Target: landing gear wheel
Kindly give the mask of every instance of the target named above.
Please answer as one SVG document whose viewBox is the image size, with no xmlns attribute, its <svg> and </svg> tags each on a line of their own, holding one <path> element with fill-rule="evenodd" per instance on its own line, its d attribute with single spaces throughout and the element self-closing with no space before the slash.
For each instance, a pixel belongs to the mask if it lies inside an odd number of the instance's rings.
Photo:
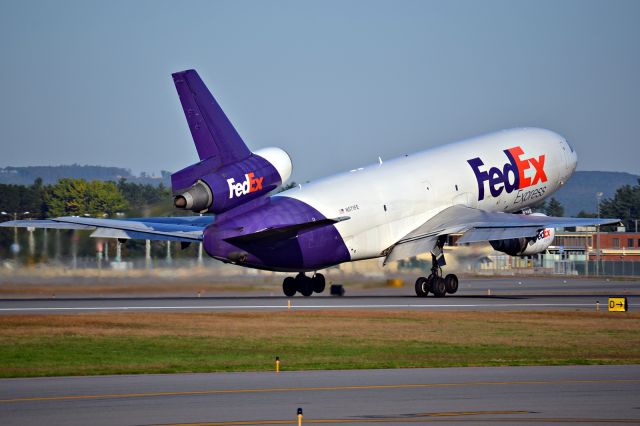
<svg viewBox="0 0 640 426">
<path fill-rule="evenodd" d="M 446 293 L 451 294 L 453 294 L 457 292 L 459 283 L 458 278 L 455 274 L 448 274 L 444 279 L 446 291 Z"/>
<path fill-rule="evenodd" d="M 283 281 L 283 290 L 284 294 L 288 297 L 292 297 L 295 295 L 297 288 L 296 282 L 295 278 L 291 277 L 286 277 Z"/>
<path fill-rule="evenodd" d="M 431 282 L 431 286 L 430 290 L 433 292 L 434 296 L 438 298 L 443 297 L 446 295 L 446 291 L 445 280 L 441 277 L 436 276 Z"/>
<path fill-rule="evenodd" d="M 444 257 L 443 247 L 446 241 L 446 235 L 439 235 L 435 246 L 431 251 L 431 271 L 428 277 L 419 277 L 416 281 L 415 286 L 415 290 L 418 297 L 425 297 L 429 292 L 433 293 L 434 297 L 443 297 L 448 293 L 452 294 L 456 292 L 458 288 L 458 278 L 453 274 L 448 274 L 445 279 L 442 276 L 442 266 L 446 265 Z"/>
<path fill-rule="evenodd" d="M 415 285 L 415 291 L 417 296 L 420 297 L 427 297 L 429 290 L 429 282 L 427 278 L 425 277 L 420 277 L 416 280 Z"/>
<path fill-rule="evenodd" d="M 318 273 L 313 276 L 312 280 L 313 284 L 313 291 L 316 293 L 321 293 L 325 290 L 326 282 L 324 275 Z"/>
<path fill-rule="evenodd" d="M 301 273 L 296 276 L 295 280 L 297 285 L 297 291 L 301 293 L 303 296 L 308 297 L 313 294 L 313 280 Z"/>
</svg>

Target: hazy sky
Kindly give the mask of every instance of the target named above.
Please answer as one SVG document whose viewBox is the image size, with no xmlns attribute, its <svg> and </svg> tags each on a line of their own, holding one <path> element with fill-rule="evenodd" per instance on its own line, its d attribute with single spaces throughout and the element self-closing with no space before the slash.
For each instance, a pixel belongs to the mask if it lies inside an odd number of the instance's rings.
<svg viewBox="0 0 640 426">
<path fill-rule="evenodd" d="M 136 172 L 176 171 L 198 159 L 170 76 L 172 72 L 195 67 L 251 149 L 278 145 L 290 153 L 294 162 L 294 180 L 302 181 L 410 152 L 495 130 L 517 126 L 541 126 L 561 133 L 577 148 L 580 170 L 613 170 L 640 173 L 640 1 L 468 1 L 315 1 L 196 2 L 158 1 L 0 1 L 0 166 L 51 165 L 78 163 L 127 167 Z"/>
</svg>

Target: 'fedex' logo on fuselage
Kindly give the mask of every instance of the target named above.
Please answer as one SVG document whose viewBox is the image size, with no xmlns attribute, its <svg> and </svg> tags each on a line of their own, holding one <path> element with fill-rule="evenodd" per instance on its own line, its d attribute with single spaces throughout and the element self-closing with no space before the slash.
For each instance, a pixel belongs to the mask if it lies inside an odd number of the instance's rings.
<svg viewBox="0 0 640 426">
<path fill-rule="evenodd" d="M 239 197 L 246 194 L 262 190 L 262 184 L 264 177 L 254 177 L 254 172 L 249 173 L 245 174 L 245 181 L 236 183 L 234 178 L 226 179 L 229 187 L 229 198 Z"/>
<path fill-rule="evenodd" d="M 485 199 L 485 182 L 488 181 L 489 191 L 493 197 L 497 197 L 504 191 L 509 194 L 516 189 L 521 189 L 541 183 L 547 182 L 547 177 L 544 169 L 545 155 L 541 155 L 537 158 L 533 157 L 526 159 L 520 158 L 525 154 L 520 146 L 517 146 L 503 151 L 509 160 L 501 169 L 497 167 L 492 167 L 487 171 L 480 168 L 485 165 L 479 157 L 467 160 L 475 175 L 478 185 L 478 201 Z M 525 170 L 532 168 L 535 172 L 533 178 L 525 176 Z"/>
</svg>

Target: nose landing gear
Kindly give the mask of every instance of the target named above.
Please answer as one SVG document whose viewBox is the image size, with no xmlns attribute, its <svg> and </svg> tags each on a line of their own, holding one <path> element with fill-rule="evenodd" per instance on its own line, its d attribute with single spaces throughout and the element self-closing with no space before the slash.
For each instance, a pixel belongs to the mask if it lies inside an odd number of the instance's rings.
<svg viewBox="0 0 640 426">
<path fill-rule="evenodd" d="M 314 274 L 312 277 L 307 277 L 304 273 L 300 273 L 295 277 L 286 277 L 283 281 L 283 292 L 288 297 L 293 297 L 298 292 L 307 298 L 314 293 L 321 293 L 325 290 L 326 284 L 325 277 L 319 273 Z"/>
</svg>

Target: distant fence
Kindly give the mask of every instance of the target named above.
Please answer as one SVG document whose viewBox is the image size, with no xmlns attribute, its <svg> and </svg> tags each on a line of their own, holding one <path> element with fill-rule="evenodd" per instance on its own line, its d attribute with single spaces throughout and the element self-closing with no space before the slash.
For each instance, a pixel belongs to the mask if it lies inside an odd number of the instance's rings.
<svg viewBox="0 0 640 426">
<path fill-rule="evenodd" d="M 589 261 L 574 259 L 558 259 L 538 257 L 528 258 L 513 258 L 507 255 L 498 254 L 485 257 L 482 261 L 450 264 L 446 267 L 445 272 L 465 273 L 489 275 L 550 275 L 640 277 L 640 261 Z M 227 265 L 205 255 L 201 259 L 187 257 L 177 258 L 157 257 L 146 259 L 140 256 L 123 258 L 121 262 L 93 257 L 81 257 L 63 256 L 44 260 L 14 259 L 0 259 L 0 274 L 28 267 L 42 268 L 53 267 L 72 269 L 98 269 L 122 271 L 128 270 L 137 271 L 159 269 L 207 269 L 213 274 L 235 275 L 262 274 L 254 270 Z M 387 274 L 395 272 L 422 274 L 430 268 L 430 262 L 413 260 L 398 264 L 397 269 L 384 268 L 377 262 L 372 262 L 365 268 L 357 272 L 343 266 L 338 268 L 342 273 L 358 273 L 367 275 L 367 273 Z"/>
<path fill-rule="evenodd" d="M 628 261 L 560 261 L 557 263 L 561 265 L 564 263 L 564 268 L 567 274 L 582 275 L 587 275 L 592 276 L 596 275 L 611 276 L 640 276 L 640 262 Z"/>
<path fill-rule="evenodd" d="M 552 259 L 540 260 L 535 258 L 530 260 L 516 258 L 512 260 L 507 256 L 499 255 L 491 258 L 492 262 L 486 262 L 475 268 L 475 272 L 481 273 L 508 274 L 548 274 L 582 276 L 608 276 L 631 277 L 640 277 L 640 261 L 591 261 L 571 259 Z"/>
</svg>

